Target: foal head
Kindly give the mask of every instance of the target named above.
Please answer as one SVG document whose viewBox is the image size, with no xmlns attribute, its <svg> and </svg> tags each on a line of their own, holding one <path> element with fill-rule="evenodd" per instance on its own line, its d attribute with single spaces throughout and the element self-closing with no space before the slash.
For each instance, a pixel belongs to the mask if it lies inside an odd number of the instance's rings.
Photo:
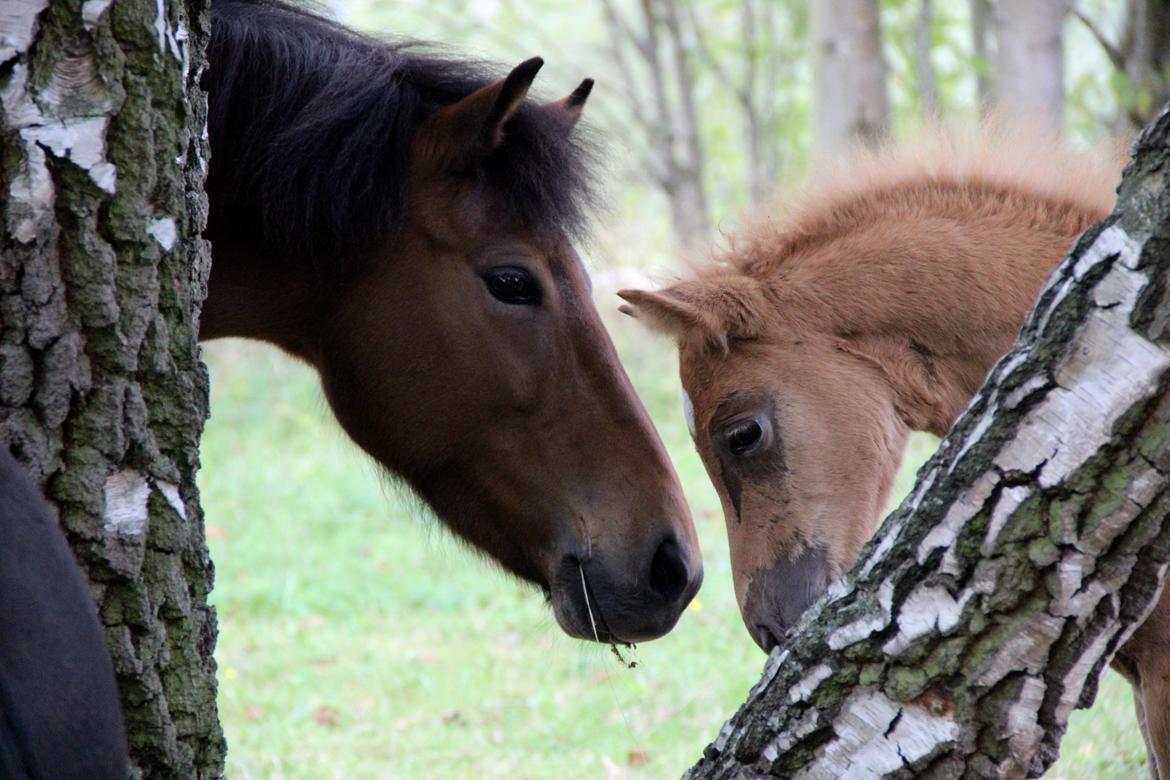
<svg viewBox="0 0 1170 780">
<path fill-rule="evenodd" d="M 578 638 L 623 641 L 645 640 L 668 632 L 700 585 L 702 573 L 695 530 L 670 461 L 616 356 L 591 299 L 589 280 L 573 246 L 588 198 L 589 162 L 574 128 L 593 83 L 587 80 L 565 99 L 538 106 L 525 98 L 542 61 L 531 59 L 494 82 L 475 67 L 368 39 L 280 2 L 244 3 L 216 0 L 210 74 L 212 167 L 208 179 L 214 259 L 200 336 L 241 335 L 269 340 L 315 365 L 339 423 L 358 444 L 411 486 L 451 529 L 512 572 L 544 589 L 563 630 Z"/>
<path fill-rule="evenodd" d="M 783 308 L 783 294 L 752 278 L 735 272 L 677 284 L 656 292 L 627 290 L 620 293 L 629 303 L 622 309 L 678 336 L 684 412 L 697 449 L 722 501 L 729 540 L 736 596 L 750 635 L 767 651 L 835 576 L 845 572 L 873 530 L 895 475 L 908 429 L 899 417 L 889 386 L 874 368 L 851 353 L 840 340 L 815 320 Z"/>
<path fill-rule="evenodd" d="M 736 590 L 745 624 L 759 645 L 768 651 L 833 578 L 848 570 L 880 522 L 909 429 L 943 434 L 977 389 L 994 361 L 1007 351 L 1046 276 L 1079 234 L 1108 212 L 1119 168 L 1113 157 L 1069 152 L 1057 141 L 1009 128 L 989 127 L 969 143 L 955 144 L 946 136 L 928 137 L 916 146 L 857 157 L 851 169 L 820 177 L 817 185 L 785 205 L 780 224 L 762 223 L 744 232 L 721 262 L 692 279 L 655 292 L 623 290 L 627 311 L 678 337 L 680 369 L 691 434 L 722 500 L 730 541 Z"/>
</svg>

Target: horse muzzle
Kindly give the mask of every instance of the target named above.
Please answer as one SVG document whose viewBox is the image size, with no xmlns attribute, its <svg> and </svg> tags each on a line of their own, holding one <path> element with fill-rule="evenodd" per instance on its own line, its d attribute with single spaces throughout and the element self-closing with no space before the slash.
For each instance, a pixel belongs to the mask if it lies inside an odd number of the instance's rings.
<svg viewBox="0 0 1170 780">
<path fill-rule="evenodd" d="M 564 631 L 575 638 L 603 642 L 633 643 L 657 638 L 670 631 L 701 586 L 703 574 L 699 556 L 671 534 L 659 540 L 637 558 L 621 555 L 610 556 L 595 549 L 588 559 L 567 554 L 558 566 L 550 596 L 555 617 Z"/>
</svg>

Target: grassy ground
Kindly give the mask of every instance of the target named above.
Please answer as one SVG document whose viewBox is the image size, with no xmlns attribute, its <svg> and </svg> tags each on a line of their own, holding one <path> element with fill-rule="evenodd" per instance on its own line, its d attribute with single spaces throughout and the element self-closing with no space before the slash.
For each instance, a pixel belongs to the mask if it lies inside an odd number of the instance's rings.
<svg viewBox="0 0 1170 780">
<path fill-rule="evenodd" d="M 671 778 L 690 766 L 756 680 L 764 659 L 742 627 L 731 588 L 728 558 L 719 505 L 680 419 L 674 347 L 642 333 L 633 322 L 615 320 L 612 327 L 624 360 L 675 461 L 697 520 L 706 568 L 704 588 L 673 633 L 636 649 L 637 669 L 624 669 L 605 649 L 563 637 L 537 593 L 516 584 L 453 540 L 385 482 L 367 459 L 339 432 L 324 404 L 314 374 L 266 347 L 238 342 L 215 343 L 205 350 L 212 374 L 212 419 L 204 436 L 201 484 L 217 578 L 213 599 L 220 616 L 219 669 L 221 714 L 229 742 L 229 778 L 607 778 Z M 1094 710 L 1075 716 L 1062 760 L 1050 775 L 1063 778 L 1140 778 L 1145 760 L 1125 684 L 1110 673 Z M 900 478 L 899 495 L 907 490 L 933 443 L 916 438 Z"/>
</svg>

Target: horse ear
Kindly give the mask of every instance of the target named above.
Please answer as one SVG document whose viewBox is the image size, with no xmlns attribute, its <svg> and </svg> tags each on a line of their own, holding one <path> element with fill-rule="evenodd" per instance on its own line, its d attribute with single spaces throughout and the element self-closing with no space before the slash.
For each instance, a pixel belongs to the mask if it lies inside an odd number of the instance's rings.
<svg viewBox="0 0 1170 780">
<path fill-rule="evenodd" d="M 593 79 L 587 77 L 571 94 L 559 100 L 546 104 L 546 108 L 559 112 L 565 117 L 568 127 L 572 128 L 579 120 L 583 112 L 584 105 L 592 90 L 594 85 Z"/>
<path fill-rule="evenodd" d="M 708 343 L 719 347 L 725 351 L 727 347 L 727 334 L 715 313 L 703 307 L 686 295 L 686 290 L 680 285 L 658 291 L 623 289 L 617 293 L 626 303 L 619 307 L 620 311 L 636 319 L 641 320 L 651 327 L 669 334 L 680 340 L 699 334 Z"/>
<path fill-rule="evenodd" d="M 439 112 L 434 119 L 434 132 L 452 156 L 472 155 L 487 156 L 503 142 L 505 125 L 523 102 L 535 77 L 543 65 L 543 58 L 535 57 L 518 64 L 504 79 L 481 88 Z"/>
</svg>

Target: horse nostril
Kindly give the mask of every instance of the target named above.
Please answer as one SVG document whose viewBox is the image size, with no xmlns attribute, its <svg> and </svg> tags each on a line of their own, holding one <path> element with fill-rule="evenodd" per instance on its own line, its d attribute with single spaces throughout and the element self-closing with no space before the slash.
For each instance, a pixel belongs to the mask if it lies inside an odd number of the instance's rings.
<svg viewBox="0 0 1170 780">
<path fill-rule="evenodd" d="M 756 626 L 756 634 L 757 642 L 766 653 L 770 653 L 774 648 L 780 644 L 779 640 L 773 631 L 766 625 L 759 623 Z"/>
<path fill-rule="evenodd" d="M 686 589 L 689 581 L 689 573 L 687 564 L 680 547 L 674 538 L 668 538 L 660 544 L 655 553 L 650 565 L 649 582 L 651 588 L 668 602 L 673 602 L 679 599 Z"/>
</svg>

